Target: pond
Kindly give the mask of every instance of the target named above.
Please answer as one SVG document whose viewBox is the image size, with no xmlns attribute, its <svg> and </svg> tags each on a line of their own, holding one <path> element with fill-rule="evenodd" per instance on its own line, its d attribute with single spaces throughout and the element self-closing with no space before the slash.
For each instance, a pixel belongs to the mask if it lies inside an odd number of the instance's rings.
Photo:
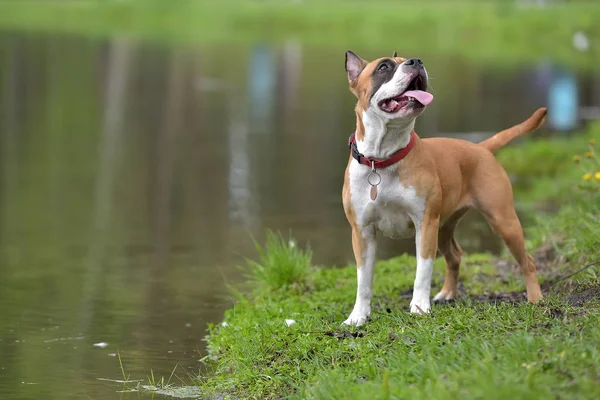
<svg viewBox="0 0 600 400">
<path fill-rule="evenodd" d="M 354 100 L 348 89 L 343 68 L 344 48 L 307 47 L 292 41 L 280 45 L 210 46 L 143 43 L 124 38 L 102 40 L 55 34 L 0 33 L 0 398 L 38 399 L 132 398 L 138 394 L 120 395 L 118 382 L 102 381 L 122 379 L 117 352 L 130 379 L 146 379 L 152 370 L 156 377 L 169 376 L 172 370 L 185 381 L 201 369 L 207 323 L 220 323 L 223 311 L 234 305 L 226 284 L 236 284 L 244 278 L 238 266 L 255 255 L 253 236 L 260 242 L 267 228 L 294 236 L 301 246 L 311 244 L 315 263 L 335 267 L 353 263 L 349 231 L 341 205 L 342 178 L 348 157 L 347 140 L 354 127 Z M 431 78 L 434 101 L 416 125 L 420 136 L 454 136 L 479 141 L 493 132 L 521 122 L 537 108 L 546 104 L 555 108 L 541 134 L 565 134 L 592 117 L 600 104 L 600 75 L 555 65 L 551 57 L 537 63 L 499 66 L 434 54 L 402 55 L 401 49 L 354 49 L 366 59 L 398 51 L 402 56 L 417 56 L 423 59 Z M 460 226 L 459 241 L 467 251 L 500 251 L 503 246 L 478 215 L 471 215 Z M 385 241 L 381 247 L 380 258 L 415 251 L 413 241 Z M 526 225 L 526 209 L 520 210 Z"/>
</svg>

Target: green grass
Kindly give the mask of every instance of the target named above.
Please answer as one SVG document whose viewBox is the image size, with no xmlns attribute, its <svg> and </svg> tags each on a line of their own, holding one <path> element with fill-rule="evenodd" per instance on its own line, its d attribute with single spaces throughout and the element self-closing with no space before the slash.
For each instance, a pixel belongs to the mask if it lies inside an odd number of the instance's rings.
<svg viewBox="0 0 600 400">
<path fill-rule="evenodd" d="M 212 325 L 207 341 L 210 354 L 205 360 L 211 372 L 199 378 L 198 386 L 204 395 L 229 395 L 235 398 L 395 399 L 405 398 L 424 399 L 472 398 L 479 399 L 600 398 L 600 302 L 599 265 L 592 266 L 567 279 L 559 280 L 587 263 L 600 260 L 600 180 L 582 181 L 583 173 L 598 166 L 591 156 L 585 165 L 573 163 L 572 156 L 589 150 L 587 140 L 600 137 L 600 123 L 590 128 L 588 135 L 552 140 L 535 140 L 500 151 L 500 158 L 514 176 L 530 171 L 527 162 L 538 176 L 516 192 L 518 196 L 532 190 L 541 201 L 548 179 L 564 190 L 551 194 L 562 204 L 558 212 L 539 215 L 539 223 L 527 233 L 530 243 L 538 248 L 538 267 L 545 298 L 538 306 L 524 302 L 524 287 L 519 269 L 505 257 L 497 259 L 485 254 L 466 255 L 461 265 L 461 295 L 455 304 L 434 305 L 430 315 L 416 316 L 408 313 L 415 263 L 414 258 L 406 255 L 378 263 L 376 269 L 372 318 L 364 327 L 348 328 L 340 326 L 352 309 L 356 287 L 355 268 L 312 268 L 281 285 L 282 276 L 259 273 L 254 278 L 266 280 L 261 289 L 245 296 L 225 315 L 226 325 Z M 274 247 L 287 269 L 296 270 L 287 265 L 297 259 L 299 270 L 305 271 L 309 253 L 302 257 L 297 246 L 289 246 L 281 239 Z M 440 289 L 443 281 L 444 261 L 438 258 L 434 273 L 434 292 Z M 261 261 L 249 265 L 273 268 L 277 263 L 263 251 Z M 285 319 L 297 320 L 296 325 L 286 326 Z"/>
<path fill-rule="evenodd" d="M 313 270 L 313 286 L 302 292 L 280 291 L 258 301 L 243 300 L 225 315 L 228 326 L 212 326 L 208 343 L 214 361 L 214 375 L 207 377 L 200 385 L 206 394 L 226 393 L 243 398 L 276 398 L 280 397 L 317 398 L 464 398 L 545 398 L 555 396 L 597 398 L 600 394 L 599 380 L 600 352 L 596 345 L 599 341 L 600 304 L 597 299 L 581 307 L 570 306 L 565 296 L 551 294 L 541 306 L 508 302 L 491 303 L 469 298 L 453 305 L 435 306 L 430 316 L 415 316 L 407 313 L 410 289 L 414 273 L 414 258 L 405 256 L 378 263 L 374 289 L 375 295 L 372 320 L 364 327 L 347 330 L 339 325 L 351 310 L 355 294 L 355 267 Z M 471 256 L 464 261 L 462 277 L 466 292 L 471 294 L 500 291 L 523 290 L 517 269 L 498 270 L 487 256 Z M 438 262 L 434 281 L 439 290 L 442 280 L 442 263 Z M 589 275 L 584 273 L 575 286 L 590 285 Z M 297 324 L 287 328 L 284 319 L 295 319 Z"/>
<path fill-rule="evenodd" d="M 600 6 L 591 2 L 573 2 L 541 9 L 534 7 L 516 7 L 513 1 L 394 1 L 378 0 L 366 3 L 358 1 L 323 1 L 309 0 L 299 4 L 289 1 L 152 1 L 148 0 L 116 1 L 14 1 L 0 1 L 0 29 L 39 32 L 65 32 L 100 37 L 122 35 L 150 40 L 186 42 L 210 45 L 222 43 L 252 43 L 257 41 L 282 42 L 291 39 L 298 40 L 308 45 L 326 46 L 330 48 L 349 47 L 357 50 L 374 48 L 396 50 L 403 54 L 416 51 L 449 54 L 502 64 L 524 63 L 549 56 L 568 64 L 592 68 L 598 52 L 579 52 L 573 49 L 572 40 L 574 32 L 583 31 L 590 37 L 592 49 L 600 40 Z"/>
<path fill-rule="evenodd" d="M 567 262 L 584 263 L 600 260 L 600 158 L 597 144 L 600 140 L 600 123 L 596 122 L 589 130 L 588 134 L 583 138 L 572 138 L 552 141 L 548 143 L 540 142 L 533 142 L 522 149 L 512 149 L 513 155 L 522 153 L 537 146 L 543 146 L 548 149 L 546 158 L 531 158 L 531 162 L 539 165 L 544 163 L 553 165 L 546 173 L 542 173 L 529 182 L 531 193 L 539 199 L 552 200 L 558 205 L 558 211 L 550 212 L 540 211 L 536 217 L 537 223 L 532 233 L 535 245 L 540 246 L 545 243 L 551 243 Z M 509 169 L 518 168 L 518 163 L 513 163 Z M 555 156 L 549 156 L 553 151 Z M 558 156 L 562 151 L 563 157 Z M 506 158 L 512 157 L 507 153 Z"/>
<path fill-rule="evenodd" d="M 256 247 L 259 254 L 259 261 L 248 260 L 248 273 L 247 277 L 251 287 L 258 292 L 266 292 L 298 286 L 301 287 L 306 284 L 307 278 L 312 261 L 312 251 L 309 249 L 300 249 L 292 238 L 286 240 L 281 234 L 276 234 L 271 231 L 267 232 L 266 244 L 264 248 L 257 244 Z"/>
</svg>

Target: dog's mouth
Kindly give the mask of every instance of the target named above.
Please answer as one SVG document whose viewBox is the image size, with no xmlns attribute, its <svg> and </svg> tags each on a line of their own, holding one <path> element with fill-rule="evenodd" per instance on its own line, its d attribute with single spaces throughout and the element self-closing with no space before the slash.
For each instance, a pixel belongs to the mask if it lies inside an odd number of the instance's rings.
<svg viewBox="0 0 600 400">
<path fill-rule="evenodd" d="M 427 82 L 425 77 L 419 74 L 409 84 L 404 92 L 396 96 L 382 100 L 378 105 L 381 110 L 387 113 L 395 113 L 401 110 L 401 109 L 410 107 L 421 108 L 426 106 L 432 102 L 434 96 L 427 92 L 426 93 L 427 86 Z"/>
</svg>

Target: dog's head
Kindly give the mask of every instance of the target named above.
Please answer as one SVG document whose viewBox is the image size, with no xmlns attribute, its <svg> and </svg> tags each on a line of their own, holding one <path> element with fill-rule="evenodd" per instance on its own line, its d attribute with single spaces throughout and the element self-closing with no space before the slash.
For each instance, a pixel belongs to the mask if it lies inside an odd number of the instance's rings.
<svg viewBox="0 0 600 400">
<path fill-rule="evenodd" d="M 379 59 L 369 62 L 364 60 L 351 51 L 347 51 L 345 66 L 347 73 L 351 92 L 358 98 L 358 107 L 365 111 L 372 112 L 384 120 L 407 119 L 413 119 L 420 115 L 428 104 L 433 100 L 433 96 L 426 91 L 428 86 L 428 76 L 425 68 L 421 60 L 417 58 L 408 59 L 397 57 L 395 52 L 393 57 Z"/>
</svg>

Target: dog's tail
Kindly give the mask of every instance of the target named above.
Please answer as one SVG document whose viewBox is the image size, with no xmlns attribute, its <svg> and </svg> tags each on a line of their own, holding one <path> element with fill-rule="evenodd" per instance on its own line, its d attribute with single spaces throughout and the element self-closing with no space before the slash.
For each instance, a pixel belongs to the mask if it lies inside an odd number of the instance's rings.
<svg viewBox="0 0 600 400">
<path fill-rule="evenodd" d="M 519 137 L 534 131 L 542 125 L 545 119 L 547 112 L 547 108 L 539 108 L 528 119 L 521 123 L 512 127 L 502 131 L 487 139 L 479 144 L 493 153 L 507 144 L 511 141 Z"/>
</svg>

